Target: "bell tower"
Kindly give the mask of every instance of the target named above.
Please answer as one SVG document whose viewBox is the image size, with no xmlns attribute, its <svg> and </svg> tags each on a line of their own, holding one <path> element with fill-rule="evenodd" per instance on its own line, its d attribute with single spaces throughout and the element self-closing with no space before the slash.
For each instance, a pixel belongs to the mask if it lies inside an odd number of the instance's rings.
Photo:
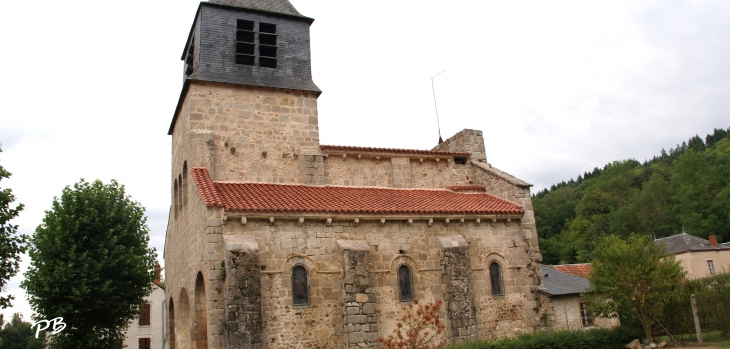
<svg viewBox="0 0 730 349">
<path fill-rule="evenodd" d="M 309 29 L 314 20 L 301 14 L 286 0 L 212 0 L 200 3 L 181 58 L 183 62 L 183 88 L 168 133 L 172 138 L 172 179 L 178 178 L 183 165 L 207 168 L 213 180 L 257 181 L 281 183 L 319 184 L 316 160 L 320 158 L 317 110 L 317 97 L 322 93 L 312 80 Z"/>
<path fill-rule="evenodd" d="M 213 0 L 201 3 L 197 13 L 181 58 L 184 62 L 184 79 L 217 82 L 308 91 L 321 92 L 312 80 L 311 70 L 309 26 L 313 23 L 313 19 L 303 16 L 286 0 Z"/>
</svg>

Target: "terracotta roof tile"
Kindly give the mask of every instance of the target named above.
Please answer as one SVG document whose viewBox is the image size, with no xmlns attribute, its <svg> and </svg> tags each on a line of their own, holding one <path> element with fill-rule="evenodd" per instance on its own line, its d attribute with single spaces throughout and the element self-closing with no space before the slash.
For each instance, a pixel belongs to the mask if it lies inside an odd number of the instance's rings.
<svg viewBox="0 0 730 349">
<path fill-rule="evenodd" d="M 459 192 L 485 192 L 486 188 L 486 186 L 476 185 L 457 185 L 455 186 L 446 186 L 446 188 L 452 191 Z"/>
<path fill-rule="evenodd" d="M 458 193 L 445 189 L 402 189 L 367 187 L 327 186 L 312 186 L 293 184 L 277 184 L 249 182 L 230 183 L 226 182 L 212 182 L 205 168 L 192 168 L 191 173 L 206 206 L 221 206 L 228 211 L 262 212 L 298 212 L 321 213 L 376 214 L 524 214 L 520 206 L 485 193 L 481 194 L 468 194 Z"/>
<path fill-rule="evenodd" d="M 191 176 L 206 206 L 223 206 L 223 202 L 210 177 L 207 169 L 203 168 L 190 168 Z"/>
<path fill-rule="evenodd" d="M 443 151 L 421 150 L 408 149 L 388 148 L 359 147 L 351 146 L 344 146 L 322 145 L 319 148 L 324 151 L 348 151 L 357 152 L 384 153 L 409 154 L 416 155 L 446 156 L 462 156 L 466 157 L 470 156 L 470 152 L 455 152 Z"/>
<path fill-rule="evenodd" d="M 576 264 L 554 265 L 550 266 L 556 270 L 584 278 L 587 278 L 591 270 L 591 263 L 584 263 L 582 264 Z"/>
</svg>

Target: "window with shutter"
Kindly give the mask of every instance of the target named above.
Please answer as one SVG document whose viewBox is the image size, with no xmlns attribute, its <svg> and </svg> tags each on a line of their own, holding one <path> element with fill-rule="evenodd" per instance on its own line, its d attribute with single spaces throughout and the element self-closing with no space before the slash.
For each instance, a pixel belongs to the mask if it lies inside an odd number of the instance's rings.
<svg viewBox="0 0 730 349">
<path fill-rule="evenodd" d="M 151 308 L 149 303 L 145 303 L 145 304 L 141 306 L 140 310 L 139 325 L 142 326 L 149 326 L 151 321 L 150 320 L 150 310 Z"/>
</svg>

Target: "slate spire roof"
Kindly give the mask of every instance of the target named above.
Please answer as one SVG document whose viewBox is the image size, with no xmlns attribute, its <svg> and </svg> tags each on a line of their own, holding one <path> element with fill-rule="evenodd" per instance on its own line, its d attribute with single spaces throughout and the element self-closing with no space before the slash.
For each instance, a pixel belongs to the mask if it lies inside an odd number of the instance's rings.
<svg viewBox="0 0 730 349">
<path fill-rule="evenodd" d="M 284 14 L 293 16 L 304 17 L 304 16 L 300 14 L 288 0 L 209 0 L 209 3 L 214 4 L 224 5 L 255 10 L 269 12 Z"/>
</svg>

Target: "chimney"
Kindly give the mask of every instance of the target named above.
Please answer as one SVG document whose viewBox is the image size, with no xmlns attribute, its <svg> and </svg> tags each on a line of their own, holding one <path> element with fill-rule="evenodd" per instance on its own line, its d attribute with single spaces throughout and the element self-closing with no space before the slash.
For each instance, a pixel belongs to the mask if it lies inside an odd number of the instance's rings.
<svg viewBox="0 0 730 349">
<path fill-rule="evenodd" d="M 161 275 L 161 267 L 158 262 L 155 267 L 155 278 L 154 283 L 158 285 L 162 284 L 161 283 L 161 279 L 160 281 Z"/>
<path fill-rule="evenodd" d="M 719 246 L 716 235 L 711 235 L 707 238 L 709 239 L 710 246 L 714 247 L 718 247 Z"/>
</svg>

